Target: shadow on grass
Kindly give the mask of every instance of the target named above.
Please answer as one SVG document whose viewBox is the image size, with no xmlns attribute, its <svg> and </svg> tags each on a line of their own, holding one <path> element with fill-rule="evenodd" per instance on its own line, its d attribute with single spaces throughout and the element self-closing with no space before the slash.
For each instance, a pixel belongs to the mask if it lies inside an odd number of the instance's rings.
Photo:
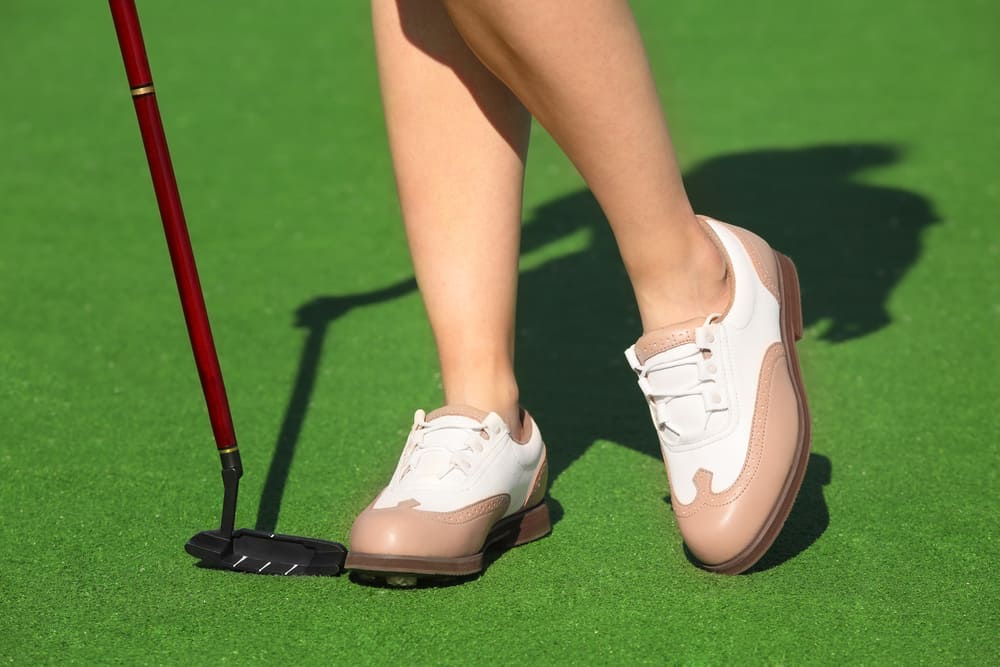
<svg viewBox="0 0 1000 667">
<path fill-rule="evenodd" d="M 412 292 L 416 289 L 415 279 L 408 279 L 378 290 L 341 297 L 319 297 L 301 306 L 296 312 L 295 326 L 304 328 L 307 333 L 300 357 L 292 392 L 287 404 L 267 475 L 261 493 L 255 529 L 274 533 L 288 475 L 314 389 L 323 349 L 330 325 L 351 309 L 390 300 Z"/>
<path fill-rule="evenodd" d="M 797 262 L 803 295 L 805 326 L 815 327 L 820 339 L 835 343 L 872 333 L 891 322 L 885 306 L 893 288 L 919 257 L 922 229 L 937 221 L 927 199 L 905 190 L 861 183 L 857 178 L 862 171 L 891 165 L 901 159 L 901 149 L 886 144 L 848 144 L 784 150 L 761 150 L 718 157 L 704 162 L 686 174 L 685 180 L 696 210 L 750 228 Z M 580 233 L 586 236 L 578 249 L 542 262 L 520 274 L 517 332 L 517 371 L 523 402 L 542 423 L 548 445 L 551 481 L 556 479 L 598 439 L 614 441 L 659 459 L 659 449 L 647 411 L 621 352 L 640 334 L 639 316 L 612 234 L 597 203 L 585 190 L 543 204 L 524 222 L 521 255 L 531 264 L 532 254 Z M 315 299 L 298 310 L 298 325 L 308 329 L 294 389 L 287 408 L 260 503 L 257 528 L 274 529 L 290 464 L 314 386 L 323 343 L 331 323 L 348 309 L 396 298 L 416 289 L 413 279 L 366 294 Z M 825 456 L 812 455 L 798 501 L 782 535 L 758 568 L 772 567 L 805 550 L 823 533 L 830 519 L 821 488 L 832 478 L 832 463 Z"/>
<path fill-rule="evenodd" d="M 807 549 L 824 533 L 829 524 L 829 513 L 821 489 L 832 481 L 832 466 L 830 460 L 825 456 L 812 453 L 809 457 L 805 474 L 800 491 L 779 535 L 764 556 L 753 566 L 741 574 L 747 575 L 768 570 L 793 558 Z M 700 568 L 700 564 L 685 544 L 683 550 L 689 562 Z M 664 500 L 669 504 L 670 500 L 669 494 Z"/>
<path fill-rule="evenodd" d="M 793 558 L 804 551 L 816 541 L 828 527 L 830 518 L 828 509 L 821 490 L 832 482 L 832 465 L 828 457 L 813 453 L 809 458 L 803 484 L 781 532 L 770 549 L 746 574 L 768 570 Z"/>
</svg>

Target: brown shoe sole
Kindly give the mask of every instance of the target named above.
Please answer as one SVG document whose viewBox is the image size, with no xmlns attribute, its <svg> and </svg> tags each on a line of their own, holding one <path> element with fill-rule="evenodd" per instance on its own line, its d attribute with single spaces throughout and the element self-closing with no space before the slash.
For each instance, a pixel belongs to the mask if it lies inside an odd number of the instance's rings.
<svg viewBox="0 0 1000 667">
<path fill-rule="evenodd" d="M 803 480 L 809 457 L 811 433 L 810 417 L 795 342 L 801 339 L 803 334 L 803 324 L 800 289 L 796 268 L 790 259 L 781 253 L 775 252 L 779 270 L 779 293 L 781 297 L 781 337 L 787 355 L 791 380 L 797 397 L 800 429 L 796 457 L 775 506 L 757 537 L 736 557 L 720 564 L 701 564 L 706 570 L 726 574 L 738 574 L 748 569 L 758 562 L 772 545 L 783 527 L 794 503 Z"/>
<path fill-rule="evenodd" d="M 489 532 L 481 550 L 471 555 L 450 558 L 442 557 L 418 557 L 361 553 L 349 550 L 345 564 L 345 569 L 386 579 L 399 575 L 436 576 L 466 576 L 481 573 L 485 566 L 485 553 L 492 548 L 506 550 L 541 538 L 551 533 L 551 523 L 547 505 L 544 500 L 540 504 L 499 521 Z"/>
</svg>

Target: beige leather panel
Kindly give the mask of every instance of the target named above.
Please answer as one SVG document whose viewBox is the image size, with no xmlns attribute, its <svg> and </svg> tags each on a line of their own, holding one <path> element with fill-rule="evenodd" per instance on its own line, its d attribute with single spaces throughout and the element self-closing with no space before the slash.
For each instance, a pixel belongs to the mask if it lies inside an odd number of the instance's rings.
<svg viewBox="0 0 1000 667">
<path fill-rule="evenodd" d="M 665 328 L 653 330 L 639 338 L 635 345 L 636 356 L 641 364 L 645 364 L 650 357 L 683 344 L 695 344 L 695 329 L 703 325 L 706 318 L 699 317 Z"/>
<path fill-rule="evenodd" d="M 740 241 L 746 250 L 761 281 L 775 299 L 780 301 L 778 271 L 777 261 L 774 252 L 764 240 L 746 229 L 723 223 Z"/>
<path fill-rule="evenodd" d="M 351 530 L 349 542 L 352 551 L 370 554 L 442 558 L 452 558 L 470 555 L 480 551 L 490 530 L 505 514 L 510 502 L 509 494 L 501 494 L 449 513 L 437 513 L 415 509 L 416 501 L 410 500 L 391 508 L 375 509 L 370 505 L 357 517 Z"/>
<path fill-rule="evenodd" d="M 501 494 L 487 499 L 461 509 L 446 513 L 432 512 L 425 512 L 418 510 L 433 520 L 441 523 L 454 524 L 463 524 L 468 523 L 480 517 L 494 513 L 498 508 L 502 508 L 501 517 L 509 506 L 510 498 L 507 494 Z"/>
<path fill-rule="evenodd" d="M 547 490 L 548 478 L 548 472 L 547 457 L 543 456 L 540 468 L 536 475 L 532 490 L 522 509 L 532 508 L 544 499 Z"/>
<path fill-rule="evenodd" d="M 784 346 L 776 342 L 767 351 L 762 366 L 747 459 L 739 477 L 731 487 L 720 493 L 711 492 L 711 473 L 700 469 L 694 480 L 698 493 L 690 505 L 673 504 L 682 536 L 694 555 L 706 564 L 724 563 L 738 555 L 752 543 L 763 530 L 769 516 L 779 502 L 782 490 L 795 461 L 800 439 L 800 428 L 796 395 L 789 372 Z"/>
</svg>

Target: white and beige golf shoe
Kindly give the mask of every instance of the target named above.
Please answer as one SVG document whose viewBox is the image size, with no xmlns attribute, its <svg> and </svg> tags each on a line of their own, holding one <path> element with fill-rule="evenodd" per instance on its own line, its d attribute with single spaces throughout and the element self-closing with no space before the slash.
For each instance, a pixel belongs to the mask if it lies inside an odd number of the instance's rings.
<svg viewBox="0 0 1000 667">
<path fill-rule="evenodd" d="M 774 542 L 788 515 L 802 481 L 808 458 L 810 422 L 795 343 L 802 335 L 802 318 L 797 274 L 793 263 L 751 232 L 707 218 L 700 219 L 727 259 L 732 295 L 726 311 L 646 333 L 625 353 L 647 400 L 668 473 L 672 505 L 682 536 L 693 555 L 709 570 L 734 574 L 752 567 Z"/>
<path fill-rule="evenodd" d="M 415 413 L 413 426 L 390 483 L 356 519 L 349 537 L 350 548 L 345 568 L 399 585 L 413 584 L 421 576 L 462 576 L 480 573 L 484 568 L 484 553 L 491 548 L 509 548 L 543 537 L 551 531 L 549 515 L 544 499 L 547 486 L 547 466 L 545 448 L 540 431 L 528 412 L 523 412 L 522 442 L 514 440 L 507 426 L 499 415 L 464 406 L 447 406 L 426 414 L 421 409 Z"/>
</svg>

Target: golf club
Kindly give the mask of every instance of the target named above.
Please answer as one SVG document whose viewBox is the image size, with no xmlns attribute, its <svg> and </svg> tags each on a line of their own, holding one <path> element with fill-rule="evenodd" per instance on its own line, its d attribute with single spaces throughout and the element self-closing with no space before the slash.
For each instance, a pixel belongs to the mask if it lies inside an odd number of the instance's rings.
<svg viewBox="0 0 1000 667">
<path fill-rule="evenodd" d="M 188 541 L 185 548 L 188 553 L 200 559 L 205 566 L 253 573 L 293 575 L 335 575 L 342 571 L 347 549 L 340 543 L 246 529 L 234 530 L 239 480 L 243 471 L 229 406 L 178 190 L 170 158 L 134 0 L 109 0 L 110 7 L 138 120 L 187 327 L 221 463 L 224 491 L 221 523 L 219 529 L 199 532 Z"/>
</svg>

